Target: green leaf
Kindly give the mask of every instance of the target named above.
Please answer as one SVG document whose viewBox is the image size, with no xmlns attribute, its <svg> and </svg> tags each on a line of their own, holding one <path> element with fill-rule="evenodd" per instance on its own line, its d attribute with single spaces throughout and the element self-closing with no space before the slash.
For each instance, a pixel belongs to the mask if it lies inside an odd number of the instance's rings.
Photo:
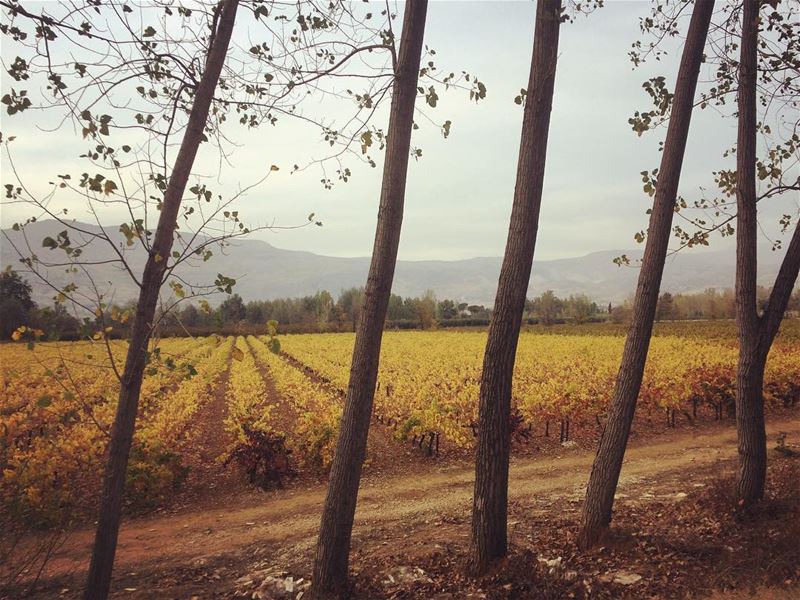
<svg viewBox="0 0 800 600">
<path fill-rule="evenodd" d="M 187 374 L 186 373 L 186 378 L 189 379 L 193 378 L 198 373 L 194 365 L 192 364 L 187 364 L 185 366 Z"/>
<path fill-rule="evenodd" d="M 425 97 L 426 103 L 433 108 L 435 108 L 437 104 L 439 98 L 435 90 L 432 86 L 428 88 L 428 92 Z"/>
<path fill-rule="evenodd" d="M 173 291 L 176 297 L 180 298 L 184 298 L 186 294 L 182 284 L 181 284 L 172 280 L 169 284 Z"/>
</svg>

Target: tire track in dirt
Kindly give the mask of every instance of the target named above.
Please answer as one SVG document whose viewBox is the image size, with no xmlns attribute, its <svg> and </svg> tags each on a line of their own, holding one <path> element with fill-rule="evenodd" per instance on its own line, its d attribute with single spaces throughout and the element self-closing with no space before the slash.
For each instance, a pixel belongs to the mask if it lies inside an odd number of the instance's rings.
<svg viewBox="0 0 800 600">
<path fill-rule="evenodd" d="M 150 564 L 163 566 L 169 563 L 184 565 L 188 562 L 205 561 L 242 552 L 256 544 L 287 552 L 303 554 L 312 550 L 326 487 L 322 483 L 310 486 L 264 493 L 257 504 L 235 508 L 203 509 L 172 516 L 143 518 L 125 523 L 121 530 L 117 561 L 119 571 Z M 454 516 L 461 518 L 468 514 L 474 477 L 471 465 L 420 468 L 417 473 L 386 477 L 366 477 L 361 488 L 354 529 L 354 541 L 378 529 L 397 532 L 434 517 Z M 649 440 L 628 449 L 618 490 L 621 495 L 647 482 L 657 482 L 671 476 L 691 486 L 691 472 L 729 461 L 736 456 L 736 431 L 732 428 L 701 433 L 666 435 L 657 441 Z M 512 460 L 509 502 L 535 499 L 544 503 L 557 498 L 580 501 L 594 455 L 593 449 L 565 451 L 563 456 Z M 73 534 L 48 565 L 47 576 L 84 569 L 91 542 L 91 529 Z M 768 423 L 768 434 L 773 437 L 779 430 L 794 436 L 800 433 L 800 417 Z"/>
</svg>

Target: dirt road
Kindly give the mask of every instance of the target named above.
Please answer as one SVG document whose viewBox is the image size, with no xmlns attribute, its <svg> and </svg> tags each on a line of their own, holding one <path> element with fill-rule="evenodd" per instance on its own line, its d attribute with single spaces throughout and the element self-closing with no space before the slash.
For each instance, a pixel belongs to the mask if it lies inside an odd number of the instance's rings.
<svg viewBox="0 0 800 600">
<path fill-rule="evenodd" d="M 313 546 L 325 490 L 321 483 L 293 489 L 235 497 L 217 507 L 177 514 L 130 520 L 122 526 L 117 554 L 116 572 L 123 576 L 148 565 L 166 566 L 210 563 L 221 556 L 235 555 L 254 546 L 293 549 L 297 554 L 307 553 Z M 360 494 L 354 533 L 355 539 L 377 529 L 392 531 L 392 527 L 424 522 L 433 517 L 445 515 L 463 515 L 469 510 L 474 472 L 469 464 L 443 466 L 423 465 L 414 475 L 372 477 L 365 480 Z M 624 494 L 635 485 L 685 473 L 685 484 L 690 487 L 692 470 L 708 467 L 736 456 L 735 431 L 730 427 L 717 426 L 699 433 L 674 432 L 653 438 L 629 449 L 620 481 L 620 494 Z M 512 462 L 510 500 L 537 497 L 546 503 L 547 498 L 581 498 L 593 456 L 590 449 L 565 449 L 560 456 L 516 460 Z M 92 530 L 75 531 L 48 564 L 45 577 L 79 573 L 85 569 L 92 539 Z M 768 423 L 770 441 L 779 430 L 796 439 L 800 431 L 800 417 L 785 421 Z"/>
</svg>

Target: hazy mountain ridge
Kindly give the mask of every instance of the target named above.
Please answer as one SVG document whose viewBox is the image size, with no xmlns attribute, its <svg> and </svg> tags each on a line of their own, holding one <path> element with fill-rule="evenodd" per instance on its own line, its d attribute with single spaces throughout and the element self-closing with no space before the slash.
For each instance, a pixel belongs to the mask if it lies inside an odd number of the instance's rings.
<svg viewBox="0 0 800 600">
<path fill-rule="evenodd" d="M 325 289 L 337 294 L 342 289 L 365 284 L 370 257 L 347 258 L 318 255 L 311 252 L 279 249 L 262 240 L 244 238 L 235 241 L 222 252 L 215 249 L 214 257 L 207 262 L 196 261 L 190 268 L 185 266 L 178 272 L 194 282 L 211 283 L 219 273 L 238 279 L 234 290 L 246 300 L 301 296 Z M 550 288 L 560 297 L 582 292 L 601 303 L 623 301 L 635 288 L 638 272 L 636 268 L 615 266 L 613 258 L 625 252 L 633 261 L 641 257 L 642 249 L 601 251 L 578 257 L 553 260 L 535 260 L 529 287 L 530 297 Z M 438 297 L 488 305 L 493 303 L 501 261 L 501 257 L 482 257 L 452 261 L 432 260 L 398 261 L 393 288 L 396 294 L 416 296 L 428 289 L 434 290 Z M 688 251 L 668 258 L 662 289 L 675 293 L 697 291 L 712 287 L 720 288 L 733 287 L 735 258 L 732 251 Z M 137 289 L 127 274 L 116 265 L 99 264 L 90 267 L 96 283 L 110 283 L 114 290 L 114 301 L 123 302 L 134 297 Z M 61 251 L 41 247 L 41 240 L 48 236 L 54 237 L 65 227 L 56 221 L 50 220 L 27 225 L 26 232 L 33 251 L 42 258 L 59 259 Z M 24 247 L 23 234 L 4 228 L 0 246 L 0 263 L 20 267 L 18 257 L 6 234 L 17 247 Z M 769 286 L 774 280 L 782 255 L 766 248 L 759 252 L 759 283 Z M 84 248 L 82 260 L 100 262 L 115 257 L 108 245 L 95 242 Z M 44 283 L 28 275 L 36 301 L 48 305 L 55 292 Z M 50 268 L 46 279 L 59 289 L 71 280 L 64 268 Z M 145 253 L 139 246 L 127 254 L 133 272 L 138 275 L 143 269 Z M 114 225 L 105 228 L 122 249 L 125 239 Z M 75 224 L 87 231 L 100 231 L 96 225 Z M 74 245 L 79 237 L 70 233 Z"/>
</svg>

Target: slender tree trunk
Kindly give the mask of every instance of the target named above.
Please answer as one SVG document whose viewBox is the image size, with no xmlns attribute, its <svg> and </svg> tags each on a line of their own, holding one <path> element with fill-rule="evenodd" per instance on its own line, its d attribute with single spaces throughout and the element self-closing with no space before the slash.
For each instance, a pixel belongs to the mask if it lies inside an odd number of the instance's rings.
<svg viewBox="0 0 800 600">
<path fill-rule="evenodd" d="M 507 551 L 507 503 L 510 438 L 509 426 L 512 380 L 519 333 L 531 271 L 539 220 L 550 119 L 556 71 L 562 0 L 538 0 L 536 16 L 533 53 L 522 130 L 515 191 L 507 241 L 484 358 L 479 399 L 479 424 L 476 454 L 476 475 L 473 500 L 471 561 L 473 569 L 481 571 L 494 559 L 505 555 Z"/>
<path fill-rule="evenodd" d="M 798 221 L 777 276 L 764 314 L 756 319 L 756 327 L 746 333 L 742 326 L 743 320 L 739 314 L 739 289 L 737 285 L 737 323 L 739 327 L 740 347 L 736 384 L 736 412 L 739 464 L 737 479 L 737 496 L 745 506 L 753 504 L 763 497 L 765 486 L 767 458 L 763 390 L 764 371 L 771 346 L 778 331 L 800 270 L 800 223 Z M 739 280 L 739 265 L 737 261 L 737 284 Z"/>
<path fill-rule="evenodd" d="M 743 7 L 739 73 L 736 191 L 737 199 L 737 229 L 735 301 L 739 343 L 739 357 L 736 382 L 736 414 L 739 460 L 737 493 L 748 505 L 762 498 L 766 473 L 766 438 L 763 409 L 763 379 L 766 357 L 761 338 L 761 322 L 757 309 L 757 240 L 756 155 L 757 136 L 756 83 L 758 24 L 758 0 L 744 0 Z"/>
<path fill-rule="evenodd" d="M 697 81 L 714 4 L 713 0 L 696 0 L 680 64 L 648 231 L 646 246 L 638 282 L 632 317 L 616 382 L 607 423 L 601 439 L 588 484 L 578 543 L 581 548 L 587 548 L 595 544 L 603 530 L 611 522 L 613 502 L 644 371 L 671 230 L 672 220 L 691 117 Z"/>
<path fill-rule="evenodd" d="M 363 460 L 365 455 L 377 375 L 382 335 L 395 268 L 401 230 L 413 118 L 427 9 L 427 0 L 407 0 L 405 8 L 398 60 L 396 64 L 387 140 L 387 146 L 377 226 L 371 263 L 358 322 L 348 389 L 322 517 L 313 572 L 312 595 L 319 598 L 346 594 L 350 544 Z"/>
<path fill-rule="evenodd" d="M 739 465 L 737 477 L 737 496 L 744 506 L 752 505 L 763 497 L 767 470 L 767 456 L 763 390 L 764 371 L 768 354 L 781 322 L 800 268 L 800 221 L 796 226 L 763 315 L 758 316 L 757 299 L 757 242 L 758 234 L 756 178 L 757 122 L 757 58 L 759 7 L 757 0 L 745 0 L 743 4 L 741 51 L 739 70 L 737 160 L 737 252 L 736 275 L 736 313 L 740 352 L 737 368 L 736 391 L 736 413 Z"/>
<path fill-rule="evenodd" d="M 108 598 L 121 515 L 123 496 L 128 459 L 134 432 L 140 391 L 155 311 L 164 274 L 170 254 L 181 201 L 203 134 L 213 96 L 224 62 L 235 20 L 239 0 L 225 0 L 220 6 L 221 12 L 213 43 L 208 52 L 205 70 L 198 86 L 187 126 L 164 197 L 154 240 L 145 267 L 122 378 L 117 409 L 109 444 L 98 522 L 85 595 L 86 600 L 101 600 Z"/>
<path fill-rule="evenodd" d="M 737 479 L 737 496 L 747 505 L 751 505 L 761 499 L 763 495 L 766 476 L 767 459 L 766 452 L 766 434 L 764 416 L 763 384 L 766 361 L 766 355 L 758 344 L 740 347 L 740 354 L 737 367 L 736 390 L 736 418 L 739 461 Z"/>
</svg>

